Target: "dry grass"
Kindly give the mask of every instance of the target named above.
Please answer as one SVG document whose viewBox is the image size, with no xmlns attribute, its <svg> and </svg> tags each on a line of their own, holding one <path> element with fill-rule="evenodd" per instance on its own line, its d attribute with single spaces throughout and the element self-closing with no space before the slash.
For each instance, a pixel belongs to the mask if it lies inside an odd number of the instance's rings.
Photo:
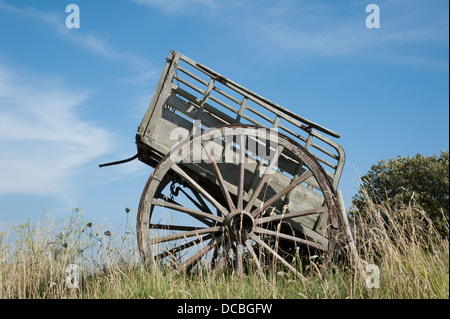
<svg viewBox="0 0 450 319">
<path fill-rule="evenodd" d="M 448 239 L 441 237 L 423 211 L 415 209 L 412 205 L 394 208 L 372 204 L 368 215 L 356 218 L 361 230 L 355 233 L 360 254 L 367 263 L 378 265 L 380 272 L 379 288 L 368 288 L 364 279 L 346 259 L 336 262 L 328 273 L 320 274 L 320 265 L 311 260 L 301 270 L 307 281 L 291 277 L 288 273 L 279 272 L 266 275 L 266 282 L 256 272 L 241 279 L 231 274 L 204 272 L 198 276 L 188 276 L 165 270 L 154 272 L 143 268 L 135 248 L 135 235 L 131 231 L 117 238 L 100 227 L 82 221 L 82 212 L 76 211 L 70 219 L 60 224 L 44 216 L 35 226 L 31 221 L 0 235 L 0 298 L 213 298 L 438 298 L 449 298 L 449 250 Z M 69 288 L 74 282 L 65 282 L 70 274 L 67 267 L 72 264 L 80 267 L 78 288 Z M 380 216 L 381 211 L 386 215 L 389 227 Z M 15 237 L 14 242 L 9 244 L 8 237 Z"/>
<path fill-rule="evenodd" d="M 448 220 L 445 221 L 447 238 L 443 238 L 435 227 L 425 211 L 415 207 L 413 199 L 406 205 L 398 202 L 394 207 L 392 203 L 385 201 L 378 205 L 368 200 L 368 207 L 367 216 L 359 219 L 361 226 L 357 236 L 360 253 L 370 263 L 376 264 L 380 269 L 380 288 L 377 294 L 383 298 L 449 298 L 449 257 Z M 386 216 L 381 217 L 381 212 Z"/>
</svg>

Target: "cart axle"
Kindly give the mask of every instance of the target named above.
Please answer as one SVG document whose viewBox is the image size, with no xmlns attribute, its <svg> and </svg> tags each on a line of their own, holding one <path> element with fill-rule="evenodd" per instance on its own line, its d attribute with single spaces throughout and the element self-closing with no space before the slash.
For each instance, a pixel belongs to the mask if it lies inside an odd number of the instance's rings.
<svg viewBox="0 0 450 319">
<path fill-rule="evenodd" d="M 252 215 L 244 210 L 236 210 L 227 215 L 224 221 L 224 223 L 231 237 L 235 240 L 239 242 L 245 242 L 252 234 L 254 230 L 255 226 L 255 221 Z"/>
</svg>

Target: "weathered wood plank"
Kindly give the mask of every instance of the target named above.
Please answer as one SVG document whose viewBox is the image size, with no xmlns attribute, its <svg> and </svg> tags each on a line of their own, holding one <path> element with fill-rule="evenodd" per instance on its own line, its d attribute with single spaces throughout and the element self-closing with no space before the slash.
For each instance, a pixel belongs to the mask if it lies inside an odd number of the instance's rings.
<svg viewBox="0 0 450 319">
<path fill-rule="evenodd" d="M 138 130 L 138 134 L 143 135 L 144 135 L 151 117 L 155 109 L 155 106 L 160 96 L 160 92 L 161 92 L 163 86 L 168 79 L 168 74 L 169 76 L 168 69 L 171 67 L 172 61 L 175 55 L 175 51 L 171 51 L 169 55 L 169 57 L 166 61 L 166 63 L 160 79 L 153 95 L 149 106 Z"/>
<path fill-rule="evenodd" d="M 208 105 L 206 104 L 205 110 L 200 117 L 198 115 L 199 109 L 198 105 L 187 102 L 176 96 L 172 95 L 167 101 L 167 105 L 168 105 L 176 109 L 191 119 L 201 118 L 200 119 L 205 127 L 215 127 L 220 126 L 225 124 L 229 124 L 217 117 L 208 112 Z M 292 175 L 295 173 L 295 167 L 298 166 L 298 162 L 294 161 L 289 153 L 284 152 L 288 154 L 282 154 L 278 160 L 277 167 L 282 170 Z M 305 182 L 310 184 L 317 189 L 320 189 L 317 183 L 314 179 L 310 179 Z M 259 140 L 260 147 L 265 147 L 265 144 Z M 187 128 L 190 126 L 186 124 L 182 126 Z M 171 125 L 163 123 L 159 125 Z M 166 139 L 169 136 L 163 135 Z M 169 117 L 173 115 L 166 115 Z M 175 122 L 175 119 L 171 120 Z M 166 132 L 161 134 L 167 134 Z M 249 151 L 257 152 L 253 150 Z"/>
<path fill-rule="evenodd" d="M 172 59 L 173 59 L 169 67 L 165 78 L 160 91 L 159 95 L 155 101 L 153 109 L 151 114 L 144 134 L 149 135 L 147 134 L 153 135 L 153 129 L 157 124 L 162 114 L 163 108 L 166 100 L 171 93 L 171 82 L 176 69 L 176 66 L 181 55 L 181 53 L 175 52 Z"/>
<path fill-rule="evenodd" d="M 334 133 L 289 111 L 235 83 L 206 67 L 197 63 L 178 52 L 171 51 L 170 55 L 149 107 L 142 122 L 136 137 L 140 142 L 144 135 L 150 135 L 150 139 L 154 133 L 153 129 L 160 123 L 159 117 L 163 116 L 163 109 L 168 97 L 170 98 L 176 94 L 183 93 L 180 88 L 174 86 L 173 79 L 178 80 L 203 96 L 203 99 L 188 95 L 188 93 L 183 96 L 202 108 L 203 104 L 206 112 L 189 113 L 188 117 L 199 118 L 213 126 L 228 123 L 234 123 L 243 119 L 261 127 L 259 119 L 273 123 L 278 119 L 282 119 L 307 132 L 309 137 L 311 135 L 329 145 L 338 152 L 332 152 L 311 141 L 309 148 L 315 148 L 313 154 L 324 166 L 332 168 L 332 172 L 326 171 L 333 181 L 335 188 L 342 172 L 345 155 L 342 148 L 338 144 L 315 131 L 310 129 L 312 127 L 323 131 L 327 134 Z M 277 123 L 277 127 L 306 144 L 306 138 L 281 124 Z M 222 112 L 218 108 L 206 103 L 207 99 L 213 101 L 221 107 L 236 114 L 234 118 Z M 201 89 L 186 79 L 175 74 L 175 69 L 180 70 L 188 79 L 192 79 L 206 89 Z M 214 81 L 241 96 L 240 100 L 213 84 Z M 267 114 L 247 105 L 247 100 L 250 100 L 269 112 Z M 194 74 L 199 71 L 209 77 L 209 81 L 205 80 Z M 183 65 L 197 71 L 191 72 Z M 227 103 L 222 99 L 228 100 L 231 104 Z M 332 163 L 337 160 L 337 164 Z M 179 65 L 181 61 L 183 66 Z M 275 120 L 270 116 L 274 116 Z"/>
<path fill-rule="evenodd" d="M 239 119 L 243 118 L 249 121 L 249 122 L 258 126 L 264 127 L 264 125 L 257 121 L 252 117 L 247 115 L 239 110 L 239 111 L 216 98 L 211 95 L 211 99 L 227 109 L 237 114 Z M 204 102 L 180 88 L 176 87 L 178 88 L 174 88 L 175 92 L 176 92 L 188 99 L 192 102 L 203 106 Z M 250 107 L 246 106 L 246 108 L 255 114 L 259 116 L 265 120 L 271 123 L 275 123 L 276 119 L 280 119 L 281 114 L 277 114 L 275 120 L 273 120 L 267 116 Z M 314 143 L 310 143 L 310 145 L 326 155 L 334 159 L 338 159 L 338 156 L 321 147 Z M 318 155 L 313 153 L 313 154 L 317 160 L 336 171 L 338 167 L 327 160 Z M 207 92 L 198 88 L 191 84 L 186 80 L 179 78 L 176 79 L 180 80 L 191 88 L 200 93 L 206 95 L 208 90 L 210 91 L 211 88 L 209 84 Z M 281 128 L 306 142 L 306 139 L 295 133 L 289 129 L 277 123 L 276 126 Z M 222 119 L 225 115 L 228 119 L 227 123 L 233 123 L 233 121 L 230 121 L 229 117 L 223 113 L 219 112 L 215 113 Z M 210 105 L 207 105 L 209 111 L 216 109 Z M 330 177 L 334 179 L 335 175 L 330 173 Z M 318 134 L 316 135 L 319 139 L 322 135 Z M 333 144 L 329 143 L 331 145 L 334 147 Z"/>
<path fill-rule="evenodd" d="M 301 116 L 272 102 L 234 82 L 228 79 L 222 75 L 203 65 L 195 62 L 183 54 L 180 58 L 195 68 L 216 79 L 221 83 L 244 96 L 248 97 L 251 100 L 264 107 L 273 113 L 279 115 L 283 118 L 302 129 L 306 129 L 309 127 L 313 127 L 331 136 L 339 138 L 339 134 L 336 133 L 318 124 L 308 120 Z"/>
<path fill-rule="evenodd" d="M 334 187 L 336 187 L 343 169 L 345 154 L 341 146 L 327 137 L 315 131 L 314 128 L 336 138 L 336 134 L 286 109 L 229 80 L 212 70 L 191 60 L 180 53 L 171 51 L 170 55 L 149 106 L 136 136 L 138 147 L 142 152 L 139 159 L 152 164 L 173 149 L 180 141 L 177 137 L 189 132 L 194 133 L 192 120 L 201 120 L 202 127 L 215 127 L 244 121 L 260 126 L 266 122 L 286 132 L 288 136 L 306 146 L 315 158 L 327 168 L 326 174 L 331 178 Z M 265 182 L 261 173 L 268 165 L 247 152 L 243 155 L 247 161 L 243 164 L 233 163 L 219 163 L 215 166 L 207 163 L 181 164 L 188 166 L 195 174 L 187 176 L 205 190 L 206 184 L 215 185 L 211 190 L 211 197 L 227 195 L 222 191 L 226 188 L 231 196 L 224 204 L 231 207 L 232 200 L 237 206 L 251 201 L 250 206 L 259 207 L 267 199 L 276 198 L 274 213 L 278 214 L 284 211 L 291 213 L 319 208 L 323 206 L 323 197 L 317 192 L 300 184 L 287 194 L 283 193 L 290 182 L 305 171 L 288 151 L 282 151 L 271 176 Z M 328 221 L 328 213 L 324 212 L 319 219 L 316 214 L 295 217 L 290 222 L 296 230 L 300 230 L 308 237 L 325 245 L 327 242 L 325 229 Z M 226 145 L 232 152 L 232 157 L 238 159 L 242 154 L 236 145 L 229 141 Z M 195 96 L 174 84 L 174 79 L 193 90 Z M 318 189 L 320 184 L 311 176 L 305 183 Z M 252 176 L 254 189 L 258 183 L 262 186 L 260 192 L 252 197 Z M 298 133 L 292 125 L 306 132 L 307 138 Z M 257 141 L 254 147 L 264 147 L 264 143 Z M 251 137 L 247 143 L 247 149 L 255 140 Z M 182 72 L 183 78 L 175 73 L 176 68 Z M 287 207 L 282 208 L 283 196 Z M 284 120 L 286 125 L 280 124 L 280 119 Z M 217 149 L 224 151 L 223 145 Z M 208 80 L 202 79 L 204 73 Z M 187 67 L 180 67 L 179 62 Z M 273 207 L 264 207 L 268 210 Z M 191 83 L 192 78 L 196 84 Z"/>
</svg>

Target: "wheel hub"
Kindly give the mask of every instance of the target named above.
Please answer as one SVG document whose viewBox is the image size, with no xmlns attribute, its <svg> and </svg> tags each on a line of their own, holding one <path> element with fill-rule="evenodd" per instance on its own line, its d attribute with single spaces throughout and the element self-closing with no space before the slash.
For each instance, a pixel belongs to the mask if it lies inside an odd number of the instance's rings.
<svg viewBox="0 0 450 319">
<path fill-rule="evenodd" d="M 227 215 L 224 221 L 226 227 L 231 238 L 237 241 L 242 242 L 248 239 L 253 232 L 255 224 L 254 219 L 249 213 L 243 210 L 236 210 Z"/>
</svg>

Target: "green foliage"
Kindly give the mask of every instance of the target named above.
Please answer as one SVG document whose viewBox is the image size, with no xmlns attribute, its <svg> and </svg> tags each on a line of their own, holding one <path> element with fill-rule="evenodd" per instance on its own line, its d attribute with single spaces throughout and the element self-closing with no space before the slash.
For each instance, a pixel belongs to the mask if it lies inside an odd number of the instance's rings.
<svg viewBox="0 0 450 319">
<path fill-rule="evenodd" d="M 398 205 L 407 205 L 412 202 L 416 205 L 418 209 L 423 209 L 428 215 L 442 235 L 448 235 L 449 201 L 449 152 L 441 151 L 440 156 L 425 156 L 418 154 L 413 157 L 405 157 L 399 156 L 395 159 L 383 160 L 372 166 L 366 175 L 362 177 L 362 183 L 357 193 L 353 199 L 353 203 L 360 213 L 365 214 L 368 207 L 367 202 L 368 199 L 375 203 L 380 203 L 388 200 L 391 206 Z"/>
</svg>

